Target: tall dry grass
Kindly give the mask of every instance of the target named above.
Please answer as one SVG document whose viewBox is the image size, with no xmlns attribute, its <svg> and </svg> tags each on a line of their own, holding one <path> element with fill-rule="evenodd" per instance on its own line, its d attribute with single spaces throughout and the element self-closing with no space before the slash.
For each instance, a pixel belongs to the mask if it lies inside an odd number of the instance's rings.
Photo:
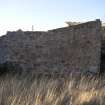
<svg viewBox="0 0 105 105">
<path fill-rule="evenodd" d="M 66 78 L 55 78 L 53 77 L 49 78 L 42 76 L 44 77 L 36 78 L 31 78 L 31 76 L 28 76 L 23 78 L 19 78 L 16 76 L 11 76 L 7 75 L 7 76 L 0 77 L 0 105 L 105 105 L 105 79 L 94 78 L 92 77 L 81 76 L 75 77 L 72 75 Z"/>
</svg>

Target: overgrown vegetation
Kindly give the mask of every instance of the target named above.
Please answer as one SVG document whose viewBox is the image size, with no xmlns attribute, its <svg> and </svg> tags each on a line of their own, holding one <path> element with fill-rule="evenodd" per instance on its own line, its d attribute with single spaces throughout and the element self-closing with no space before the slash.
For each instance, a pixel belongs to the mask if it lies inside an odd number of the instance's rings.
<svg viewBox="0 0 105 105">
<path fill-rule="evenodd" d="M 54 78 L 54 76 L 52 77 L 41 76 L 40 78 L 30 76 L 24 77 L 12 76 L 8 75 L 0 77 L 0 105 L 105 105 L 105 80 L 101 78 L 98 78 L 90 76 L 86 77 L 87 76 L 75 76 L 75 78 L 73 74 L 66 78 Z"/>
</svg>

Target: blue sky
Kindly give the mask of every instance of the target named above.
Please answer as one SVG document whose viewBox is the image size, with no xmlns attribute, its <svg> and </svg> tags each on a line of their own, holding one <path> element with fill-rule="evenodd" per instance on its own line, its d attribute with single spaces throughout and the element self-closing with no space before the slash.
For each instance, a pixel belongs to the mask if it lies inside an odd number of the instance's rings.
<svg viewBox="0 0 105 105">
<path fill-rule="evenodd" d="M 105 0 L 0 0 L 0 35 L 2 35 L 6 33 L 6 31 L 11 31 L 20 29 L 25 30 L 31 30 L 32 25 L 34 25 L 34 30 L 47 30 L 60 27 L 66 26 L 65 22 L 67 21 L 71 21 L 76 22 L 74 21 L 81 22 L 90 21 L 99 18 L 103 21 L 105 21 Z"/>
</svg>

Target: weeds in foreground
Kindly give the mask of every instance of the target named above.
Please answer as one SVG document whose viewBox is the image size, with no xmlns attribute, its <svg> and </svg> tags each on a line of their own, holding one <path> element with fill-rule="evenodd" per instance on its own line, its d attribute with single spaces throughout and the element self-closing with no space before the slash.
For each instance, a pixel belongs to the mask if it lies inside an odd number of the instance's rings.
<svg viewBox="0 0 105 105">
<path fill-rule="evenodd" d="M 105 105 L 105 80 L 91 77 L 84 77 L 86 76 L 79 77 L 69 76 L 67 80 L 67 78 L 45 78 L 47 77 L 35 78 L 31 79 L 31 77 L 29 76 L 22 78 L 21 79 L 16 76 L 12 77 L 13 76 L 5 76 L 0 78 L 0 105 Z"/>
</svg>

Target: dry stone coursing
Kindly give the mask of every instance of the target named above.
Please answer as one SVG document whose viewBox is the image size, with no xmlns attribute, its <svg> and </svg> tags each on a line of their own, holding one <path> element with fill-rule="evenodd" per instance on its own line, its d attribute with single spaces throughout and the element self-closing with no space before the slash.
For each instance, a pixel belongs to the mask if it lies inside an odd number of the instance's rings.
<svg viewBox="0 0 105 105">
<path fill-rule="evenodd" d="M 93 21 L 73 26 L 66 27 L 47 31 L 48 32 L 24 32 L 20 30 L 15 32 L 8 32 L 7 35 L 0 37 L 0 62 L 1 64 L 7 62 L 17 62 L 24 71 L 30 71 L 32 70 L 37 73 L 43 72 L 41 73 L 61 73 L 80 72 L 84 72 L 88 71 L 97 73 L 99 71 L 100 67 L 100 61 L 101 43 L 101 39 L 102 33 L 101 28 L 101 24 L 100 20 L 95 20 L 97 21 Z"/>
</svg>

